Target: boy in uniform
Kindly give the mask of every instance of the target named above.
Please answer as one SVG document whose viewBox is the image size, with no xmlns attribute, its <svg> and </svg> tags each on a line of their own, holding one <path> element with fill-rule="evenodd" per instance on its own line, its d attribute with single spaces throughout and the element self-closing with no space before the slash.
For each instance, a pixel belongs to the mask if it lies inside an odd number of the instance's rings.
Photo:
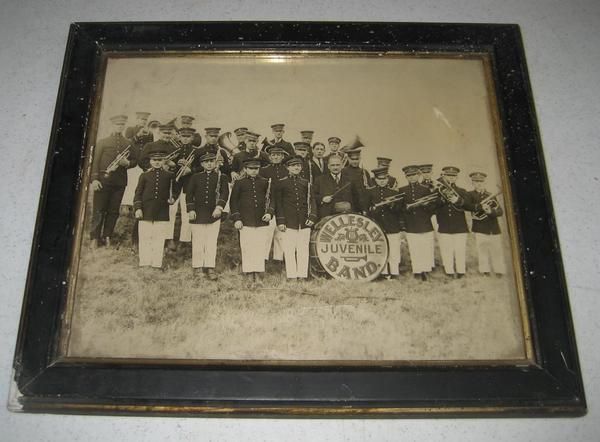
<svg viewBox="0 0 600 442">
<path fill-rule="evenodd" d="M 154 148 L 147 152 L 150 163 L 150 169 L 140 175 L 134 198 L 135 217 L 138 221 L 139 237 L 139 266 L 150 266 L 156 268 L 162 267 L 165 232 L 169 219 L 169 206 L 174 203 L 178 189 L 174 182 L 174 174 L 164 169 L 164 163 L 165 151 Z"/>
<path fill-rule="evenodd" d="M 277 224 L 278 229 L 283 235 L 283 245 L 287 278 L 293 280 L 297 278 L 304 279 L 308 278 L 309 248 L 311 228 L 314 224 L 317 218 L 315 201 L 310 182 L 300 176 L 303 165 L 303 158 L 297 155 L 286 158 L 285 162 L 289 175 L 277 182 L 275 193 Z"/>
<path fill-rule="evenodd" d="M 392 203 L 388 203 L 378 206 L 377 205 L 387 199 L 400 195 L 397 191 L 393 190 L 389 187 L 389 183 L 390 179 L 387 167 L 379 167 L 372 170 L 376 186 L 367 189 L 367 204 L 369 208 L 370 215 L 381 227 L 384 231 L 388 240 L 389 248 L 389 256 L 387 264 L 381 274 L 384 275 L 390 275 L 394 279 L 398 279 L 399 275 L 399 267 L 401 260 L 401 232 L 403 228 L 403 224 L 401 221 L 401 200 Z"/>
<path fill-rule="evenodd" d="M 276 183 L 288 175 L 288 171 L 283 162 L 286 152 L 281 148 L 276 146 L 269 149 L 270 164 L 260 168 L 259 175 L 267 179 L 271 179 L 271 183 Z M 275 262 L 282 263 L 284 259 L 283 250 L 283 234 L 276 227 L 276 219 L 272 218 L 269 225 L 269 230 L 267 236 L 266 245 L 265 260 L 269 259 L 271 248 L 273 245 L 273 252 L 272 257 Z"/>
<path fill-rule="evenodd" d="M 192 267 L 203 271 L 210 280 L 218 280 L 215 270 L 217 243 L 223 210 L 229 197 L 229 188 L 227 179 L 216 167 L 216 154 L 208 152 L 198 159 L 203 170 L 191 176 L 186 188 L 187 212 L 191 229 L 192 249 Z"/>
<path fill-rule="evenodd" d="M 239 231 L 243 273 L 251 275 L 254 282 L 257 278 L 257 274 L 262 274 L 265 270 L 265 243 L 269 231 L 268 227 L 274 213 L 273 188 L 272 180 L 264 178 L 258 175 L 260 167 L 260 160 L 252 158 L 247 158 L 244 163 L 245 177 L 234 182 L 230 200 L 231 218 L 234 223 L 234 227 Z"/>
</svg>

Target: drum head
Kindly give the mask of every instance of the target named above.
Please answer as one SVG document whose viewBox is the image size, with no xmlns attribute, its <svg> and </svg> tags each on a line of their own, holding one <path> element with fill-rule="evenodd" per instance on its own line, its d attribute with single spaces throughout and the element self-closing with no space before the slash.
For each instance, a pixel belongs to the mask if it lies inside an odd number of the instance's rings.
<svg viewBox="0 0 600 442">
<path fill-rule="evenodd" d="M 389 246 L 385 233 L 375 221 L 365 216 L 349 213 L 344 213 L 325 218 L 316 226 L 311 239 L 312 258 L 318 261 L 318 266 L 335 279 L 346 281 L 371 281 L 377 278 L 386 265 L 389 254 Z"/>
</svg>

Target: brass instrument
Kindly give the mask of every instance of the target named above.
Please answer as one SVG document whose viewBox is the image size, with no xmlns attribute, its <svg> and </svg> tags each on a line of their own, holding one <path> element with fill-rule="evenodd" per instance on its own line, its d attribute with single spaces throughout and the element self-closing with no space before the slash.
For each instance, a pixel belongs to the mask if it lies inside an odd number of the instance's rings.
<svg viewBox="0 0 600 442">
<path fill-rule="evenodd" d="M 268 213 L 271 201 L 271 186 L 272 180 L 270 177 L 268 180 L 268 184 L 265 196 L 265 214 Z"/>
<path fill-rule="evenodd" d="M 169 141 L 176 149 L 180 149 L 182 146 L 182 142 L 175 138 L 169 138 Z"/>
<path fill-rule="evenodd" d="M 381 201 L 377 203 L 376 203 L 370 207 L 370 210 L 373 211 L 380 207 L 396 203 L 402 201 L 405 197 L 405 193 L 398 193 L 400 194 L 390 196 L 385 198 Z"/>
<path fill-rule="evenodd" d="M 439 194 L 443 200 L 452 205 L 453 205 L 452 200 L 459 200 L 460 196 L 456 190 L 452 188 L 450 184 L 449 184 L 441 177 L 436 185 L 436 189 Z"/>
<path fill-rule="evenodd" d="M 413 202 L 406 205 L 406 209 L 409 210 L 413 208 L 425 206 L 432 203 L 436 201 L 440 198 L 439 194 L 436 192 L 437 193 L 432 193 L 428 195 L 426 195 L 417 199 Z"/>
<path fill-rule="evenodd" d="M 130 151 L 132 144 L 129 144 L 128 146 L 115 157 L 107 167 L 105 173 L 105 177 L 108 177 L 112 172 L 116 171 L 118 167 L 118 163 L 123 159 L 127 159 L 128 160 L 130 155 Z"/>
<path fill-rule="evenodd" d="M 177 148 L 172 152 L 166 156 L 165 157 L 165 161 L 171 161 L 175 159 L 178 156 L 182 149 L 182 147 L 178 147 L 180 148 Z"/>
<path fill-rule="evenodd" d="M 495 197 L 499 196 L 502 192 L 500 191 L 495 194 L 491 194 L 483 199 L 477 204 L 481 207 L 479 209 L 472 213 L 472 219 L 480 221 L 488 217 L 488 213 L 485 212 L 484 208 L 488 208 L 493 211 L 499 207 L 499 204 Z"/>
<path fill-rule="evenodd" d="M 266 151 L 267 147 L 270 147 L 275 145 L 275 143 L 271 143 L 269 139 L 265 136 L 262 141 L 261 144 L 261 149 L 259 150 Z"/>
<path fill-rule="evenodd" d="M 354 140 L 351 144 L 343 146 L 344 147 L 340 148 L 338 152 L 342 153 L 343 154 L 342 163 L 342 167 L 343 167 L 347 166 L 348 160 L 347 152 L 351 150 L 357 149 L 363 147 L 365 147 L 360 138 L 357 134 Z"/>
<path fill-rule="evenodd" d="M 226 151 L 229 158 L 231 159 L 235 154 L 239 152 L 238 145 L 233 139 L 234 135 L 230 132 L 225 132 L 219 136 L 217 142 L 218 146 Z"/>
<path fill-rule="evenodd" d="M 179 181 L 183 175 L 184 169 L 186 168 L 190 168 L 191 170 L 191 165 L 194 160 L 196 149 L 192 149 L 192 150 L 189 155 L 188 155 L 184 161 L 184 163 L 180 168 L 175 177 L 175 181 L 179 183 Z"/>
</svg>

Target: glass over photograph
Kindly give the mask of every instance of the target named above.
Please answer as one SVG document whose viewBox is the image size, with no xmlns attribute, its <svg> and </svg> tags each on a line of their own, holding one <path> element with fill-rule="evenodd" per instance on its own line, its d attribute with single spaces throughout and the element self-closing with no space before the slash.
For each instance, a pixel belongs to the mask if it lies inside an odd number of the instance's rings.
<svg viewBox="0 0 600 442">
<path fill-rule="evenodd" d="M 530 364 L 534 359 L 519 261 L 519 252 L 490 61 L 483 55 L 375 53 L 278 53 L 234 52 L 107 55 L 103 66 L 91 120 L 76 235 L 70 271 L 69 292 L 59 351 L 63 358 L 90 359 L 183 360 L 201 364 L 401 365 L 406 364 Z"/>
</svg>

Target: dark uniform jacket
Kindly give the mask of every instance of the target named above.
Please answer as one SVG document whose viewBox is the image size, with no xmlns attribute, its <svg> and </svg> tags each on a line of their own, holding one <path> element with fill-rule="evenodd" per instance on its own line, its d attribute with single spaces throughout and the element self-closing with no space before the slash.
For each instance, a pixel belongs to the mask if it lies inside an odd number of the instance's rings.
<svg viewBox="0 0 600 442">
<path fill-rule="evenodd" d="M 94 157 L 91 174 L 91 181 L 99 180 L 103 186 L 126 187 L 127 183 L 127 169 L 135 167 L 137 163 L 137 157 L 135 151 L 130 148 L 130 154 L 128 159 L 130 163 L 128 167 L 120 167 L 106 176 L 106 169 L 115 158 L 128 147 L 132 143 L 121 134 L 114 134 L 99 140 L 94 150 Z"/>
<path fill-rule="evenodd" d="M 230 162 L 228 156 L 224 150 L 215 144 L 212 145 L 206 144 L 204 146 L 200 147 L 197 156 L 198 159 L 208 152 L 215 154 L 217 157 L 217 163 L 223 162 L 219 168 L 228 178 L 231 172 L 231 167 Z M 199 170 L 202 170 L 201 165 Z"/>
<path fill-rule="evenodd" d="M 283 149 L 286 153 L 288 156 L 296 154 L 295 153 L 295 152 L 292 144 L 282 139 L 278 142 L 276 144 L 275 139 L 271 139 L 270 141 L 269 139 L 269 144 L 268 149 L 270 149 L 273 147 L 279 147 Z"/>
<path fill-rule="evenodd" d="M 407 233 L 424 233 L 433 231 L 433 226 L 431 221 L 431 217 L 435 209 L 435 204 L 431 204 L 426 206 L 421 206 L 408 209 L 405 207 L 420 198 L 431 194 L 432 192 L 427 188 L 418 183 L 410 184 L 399 189 L 398 191 L 405 194 L 404 200 L 402 205 Z"/>
<path fill-rule="evenodd" d="M 381 226 L 385 233 L 398 233 L 405 229 L 401 201 L 378 207 L 369 211 L 369 215 Z M 389 197 L 397 196 L 399 193 L 386 186 L 375 186 L 370 188 L 366 192 L 367 197 L 366 200 L 369 208 Z"/>
<path fill-rule="evenodd" d="M 334 209 L 336 202 L 347 202 L 351 204 L 352 210 L 356 212 L 362 210 L 360 197 L 354 184 L 346 177 L 340 173 L 340 179 L 338 184 L 330 172 L 319 177 L 315 180 L 314 189 L 315 198 L 317 203 L 319 219 L 336 213 Z M 332 195 L 342 188 L 344 189 L 334 196 L 332 202 L 326 203 L 322 202 L 323 197 Z"/>
<path fill-rule="evenodd" d="M 136 136 L 142 127 L 143 126 L 137 125 L 133 126 L 131 126 L 126 128 L 124 135 L 127 138 L 131 140 L 135 136 Z"/>
<path fill-rule="evenodd" d="M 276 164 L 270 164 L 266 166 L 260 168 L 259 175 L 265 178 L 271 178 L 275 182 L 279 181 L 282 178 L 288 176 L 288 171 L 286 166 L 281 163 Z"/>
<path fill-rule="evenodd" d="M 191 176 L 187 184 L 186 195 L 187 212 L 194 210 L 197 218 L 189 223 L 198 224 L 211 224 L 217 220 L 211 216 L 214 210 L 219 205 L 223 210 L 229 196 L 229 188 L 226 176 L 217 171 L 202 171 Z"/>
<path fill-rule="evenodd" d="M 390 175 L 389 178 L 387 186 L 390 189 L 394 190 L 398 190 L 399 188 L 399 184 L 398 179 Z"/>
<path fill-rule="evenodd" d="M 200 147 L 202 143 L 202 137 L 199 133 L 195 132 L 194 131 L 192 138 L 191 144 L 196 147 Z"/>
<path fill-rule="evenodd" d="M 143 220 L 148 221 L 169 221 L 169 205 L 168 200 L 170 197 L 177 198 L 178 194 L 178 189 L 174 182 L 174 176 L 171 172 L 167 172 L 162 168 L 153 168 L 141 174 L 139 178 L 134 197 L 134 210 L 142 209 L 143 213 Z"/>
<path fill-rule="evenodd" d="M 235 154 L 232 161 L 231 170 L 238 173 L 242 170 L 244 160 L 251 158 L 256 158 L 260 160 L 262 165 L 266 165 L 270 163 L 269 156 L 265 153 L 261 151 L 257 151 L 253 154 L 246 151 L 242 151 Z"/>
<path fill-rule="evenodd" d="M 450 234 L 461 233 L 468 233 L 468 227 L 465 215 L 465 210 L 471 210 L 472 206 L 469 202 L 466 190 L 452 184 L 451 186 L 459 195 L 459 201 L 452 205 L 441 198 L 435 213 L 438 225 L 438 229 L 439 233 L 446 233 Z"/>
<path fill-rule="evenodd" d="M 233 187 L 230 200 L 231 219 L 235 222 L 241 220 L 244 226 L 253 227 L 268 226 L 267 222 L 262 221 L 262 218 L 267 212 L 273 216 L 274 212 L 274 198 L 273 200 L 274 184 L 272 180 L 270 185 L 269 180 L 259 176 L 253 178 L 247 177 L 235 181 Z"/>
<path fill-rule="evenodd" d="M 498 218 L 503 215 L 503 210 L 498 204 L 497 207 L 493 209 L 491 213 L 481 220 L 472 219 L 472 231 L 477 233 L 490 234 L 500 234 L 501 232 L 499 225 Z M 474 190 L 467 193 L 474 210 L 481 210 L 480 202 L 486 197 L 490 196 L 490 192 L 486 191 L 482 193 Z"/>
<path fill-rule="evenodd" d="M 309 228 L 306 224 L 307 219 L 316 223 L 317 215 L 317 208 L 315 199 L 309 181 L 299 176 L 295 176 L 289 175 L 276 182 L 275 191 L 275 201 L 276 219 L 277 225 L 285 224 L 287 228 L 296 229 Z"/>
<path fill-rule="evenodd" d="M 191 169 L 191 173 L 183 176 L 178 180 L 178 184 L 182 187 L 182 191 L 187 194 L 187 188 L 189 181 L 193 174 L 198 172 L 202 169 L 199 163 L 198 158 L 199 157 L 198 152 L 199 149 L 194 145 L 190 143 L 191 144 L 182 145 L 176 157 L 171 160 L 177 165 L 174 171 L 175 177 L 179 173 L 182 167 L 177 164 L 179 160 L 187 160 L 190 154 L 194 153 L 192 158 L 192 162 L 189 167 Z"/>
<path fill-rule="evenodd" d="M 141 155 L 138 162 L 140 167 L 145 171 L 149 170 L 151 167 L 150 165 L 149 152 L 161 151 L 168 155 L 176 149 L 173 144 L 169 141 L 158 140 L 156 141 L 148 142 L 143 146 Z"/>
</svg>

